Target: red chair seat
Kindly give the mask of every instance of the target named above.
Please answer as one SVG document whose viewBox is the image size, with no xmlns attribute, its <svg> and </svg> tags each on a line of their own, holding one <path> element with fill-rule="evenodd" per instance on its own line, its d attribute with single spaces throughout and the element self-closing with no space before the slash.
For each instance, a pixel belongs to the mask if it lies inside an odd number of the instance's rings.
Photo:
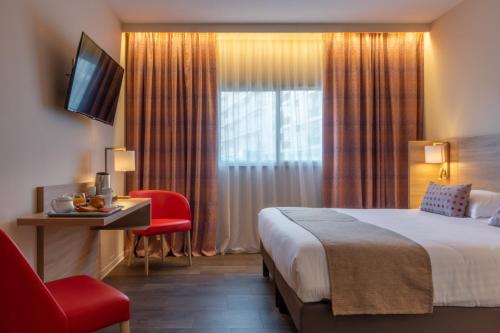
<svg viewBox="0 0 500 333">
<path fill-rule="evenodd" d="M 176 219 L 161 218 L 157 219 L 152 219 L 149 227 L 143 230 L 134 230 L 133 232 L 135 235 L 148 236 L 159 234 L 178 232 L 186 231 L 191 230 L 192 224 L 190 220 L 184 219 Z"/>
<path fill-rule="evenodd" d="M 114 324 L 120 322 L 128 321 L 130 318 L 129 301 L 128 297 L 117 290 L 99 281 L 86 276 L 76 276 L 72 277 L 53 281 L 45 284 L 67 316 L 71 333 L 84 332 L 91 332 Z"/>
</svg>

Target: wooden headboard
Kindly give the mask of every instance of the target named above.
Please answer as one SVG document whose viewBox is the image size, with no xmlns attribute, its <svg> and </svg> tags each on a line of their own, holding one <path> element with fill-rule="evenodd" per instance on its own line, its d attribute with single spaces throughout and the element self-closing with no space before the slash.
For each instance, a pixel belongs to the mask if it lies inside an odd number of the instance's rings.
<svg viewBox="0 0 500 333">
<path fill-rule="evenodd" d="M 454 184 L 472 183 L 474 189 L 483 189 L 493 191 L 500 192 L 500 135 L 483 136 L 464 138 L 457 138 L 442 140 L 450 143 L 450 179 L 441 182 L 438 178 L 440 165 L 425 164 L 424 157 L 424 146 L 432 143 L 432 141 L 409 141 L 409 198 L 410 208 L 414 208 L 419 207 L 422 198 L 429 181 Z"/>
</svg>

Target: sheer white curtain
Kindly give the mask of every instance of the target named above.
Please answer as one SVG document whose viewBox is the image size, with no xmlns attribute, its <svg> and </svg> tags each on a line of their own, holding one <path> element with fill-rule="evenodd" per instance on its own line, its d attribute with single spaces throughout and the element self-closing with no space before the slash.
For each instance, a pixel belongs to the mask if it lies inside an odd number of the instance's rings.
<svg viewBox="0 0 500 333">
<path fill-rule="evenodd" d="M 257 214 L 262 208 L 276 206 L 321 206 L 322 106 L 321 76 L 322 72 L 322 43 L 321 34 L 218 34 L 219 124 L 219 175 L 219 201 L 217 239 L 218 249 L 221 253 L 232 252 L 259 252 L 259 239 L 257 229 Z"/>
</svg>

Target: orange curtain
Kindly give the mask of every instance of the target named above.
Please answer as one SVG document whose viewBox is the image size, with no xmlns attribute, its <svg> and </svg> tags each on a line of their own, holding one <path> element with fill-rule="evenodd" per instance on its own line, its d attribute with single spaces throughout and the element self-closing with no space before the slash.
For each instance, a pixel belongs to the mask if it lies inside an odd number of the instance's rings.
<svg viewBox="0 0 500 333">
<path fill-rule="evenodd" d="M 127 190 L 144 189 L 164 189 L 178 192 L 186 196 L 190 202 L 193 216 L 192 242 L 194 255 L 215 255 L 217 194 L 217 139 L 216 37 L 214 33 L 128 33 L 126 43 L 126 148 L 136 151 L 137 171 L 127 176 Z M 182 233 L 167 237 L 166 254 L 170 251 L 175 255 L 184 255 L 186 251 Z M 158 239 L 151 244 L 152 253 L 159 253 L 160 243 Z"/>
<path fill-rule="evenodd" d="M 326 33 L 324 37 L 324 88 L 323 145 L 323 198 L 325 206 L 338 207 L 373 208 L 406 208 L 408 204 L 407 148 L 409 140 L 416 140 L 422 138 L 423 104 L 423 33 Z"/>
</svg>

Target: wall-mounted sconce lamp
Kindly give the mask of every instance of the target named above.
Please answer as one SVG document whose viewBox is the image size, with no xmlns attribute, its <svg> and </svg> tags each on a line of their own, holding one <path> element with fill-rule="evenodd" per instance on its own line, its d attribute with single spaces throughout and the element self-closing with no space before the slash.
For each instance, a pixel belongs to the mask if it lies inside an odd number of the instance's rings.
<svg viewBox="0 0 500 333">
<path fill-rule="evenodd" d="M 425 146 L 425 163 L 432 164 L 441 164 L 440 172 L 439 177 L 441 179 L 449 179 L 449 143 L 445 142 L 436 142 L 431 145 Z"/>
</svg>

